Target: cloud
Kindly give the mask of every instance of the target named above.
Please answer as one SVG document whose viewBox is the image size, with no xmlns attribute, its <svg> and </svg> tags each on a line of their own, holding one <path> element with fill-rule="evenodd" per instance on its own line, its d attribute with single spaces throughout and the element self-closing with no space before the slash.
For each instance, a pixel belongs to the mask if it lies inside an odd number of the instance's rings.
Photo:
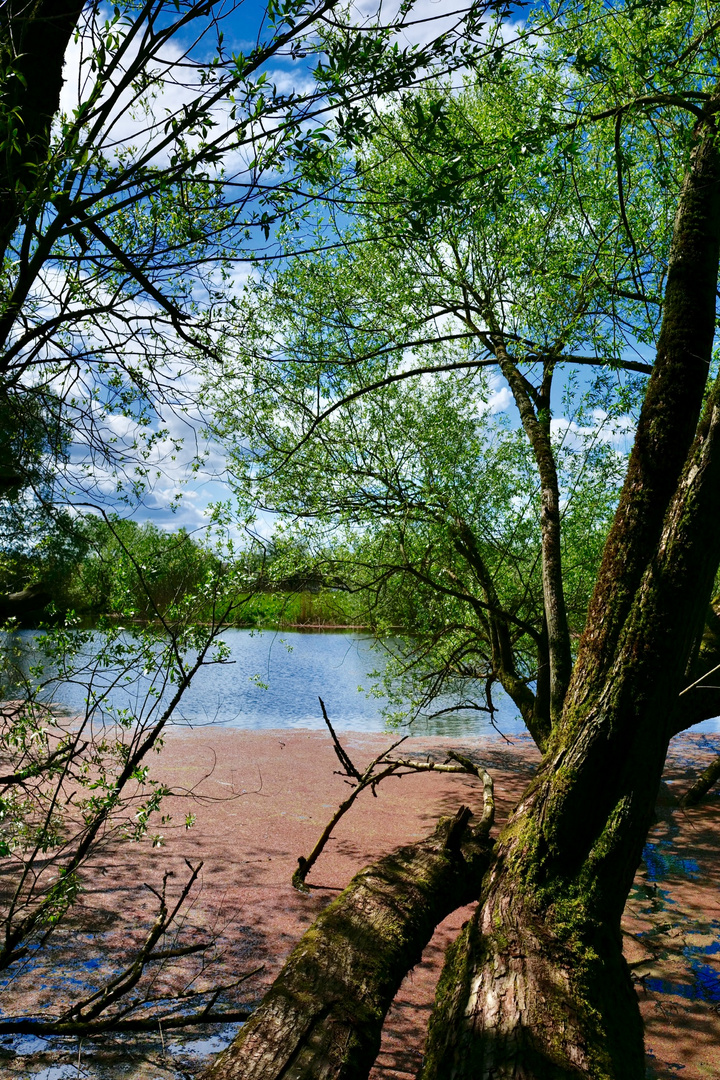
<svg viewBox="0 0 720 1080">
<path fill-rule="evenodd" d="M 635 423 L 629 415 L 612 416 L 602 409 L 594 409 L 591 413 L 591 423 L 579 424 L 575 421 L 564 417 L 559 417 L 551 419 L 551 434 L 557 443 L 570 450 L 580 450 L 587 446 L 589 440 L 609 446 L 624 455 L 628 453 L 635 434 Z"/>
<path fill-rule="evenodd" d="M 507 386 L 502 386 L 499 390 L 491 395 L 487 402 L 487 411 L 491 414 L 507 411 L 513 407 L 514 403 L 511 392 Z"/>
<path fill-rule="evenodd" d="M 114 347 L 127 364 L 142 361 L 143 334 L 146 329 L 160 353 L 155 362 L 164 386 L 164 399 L 156 402 L 156 414 L 148 427 L 136 417 L 108 413 L 101 402 L 107 401 L 108 383 L 98 382 L 100 400 L 82 402 L 89 427 L 95 426 L 94 436 L 104 432 L 118 457 L 125 456 L 126 482 L 131 482 L 135 466 L 148 471 L 144 511 L 151 519 L 171 526 L 200 524 L 211 501 L 227 497 L 223 448 L 204 438 L 204 417 L 196 407 L 198 379 L 185 357 L 186 349 L 153 302 L 116 299 L 116 308 L 105 316 L 104 328 L 85 324 L 68 332 L 69 348 L 80 354 L 105 356 L 112 365 Z M 95 107 L 106 108 L 105 122 L 93 148 L 117 160 L 132 144 L 150 153 L 164 141 L 167 116 L 177 115 L 210 89 L 202 84 L 199 68 L 186 64 L 187 56 L 206 59 L 211 39 L 194 44 L 178 37 L 169 41 L 152 59 L 160 78 L 149 93 L 120 88 L 120 79 L 138 63 L 139 47 L 135 41 Z M 96 454 L 90 434 L 80 430 L 62 479 L 67 488 L 104 501 L 109 506 L 118 505 L 118 482 L 124 472 Z M 457 6 L 444 0 L 418 0 L 399 37 L 408 45 L 424 45 L 457 21 Z M 94 77 L 88 57 L 89 38 L 86 32 L 69 45 L 60 107 L 69 115 L 87 98 Z M 272 61 L 267 75 L 281 93 L 312 93 L 313 85 L 309 65 L 287 59 Z M 61 272 L 53 267 L 47 269 L 35 300 L 37 315 L 53 312 L 64 289 Z M 226 154 L 223 163 L 230 173 L 247 178 L 251 150 L 235 149 Z M 221 99 L 211 108 L 217 135 L 233 130 L 230 102 Z M 367 24 L 379 11 L 374 0 L 358 0 L 353 14 L 359 24 Z M 488 399 L 488 412 L 504 411 L 511 404 L 507 388 L 500 388 Z M 169 161 L 170 146 L 154 153 L 154 164 Z M 148 435 L 154 436 L 144 457 L 137 461 L 136 444 L 141 448 Z M 248 272 L 239 268 L 232 287 L 239 288 Z M 272 532 L 273 521 L 269 517 L 261 522 L 261 529 Z M 395 0 L 395 8 L 381 8 L 384 20 L 399 9 Z M 143 330 L 128 337 L 128 322 Z M 195 146 L 201 136 L 193 135 L 188 143 Z M 229 23 L 238 39 L 238 22 Z M 167 427 L 167 436 L 156 437 L 162 427 Z M 109 8 L 101 10 L 103 19 L 111 14 Z"/>
</svg>

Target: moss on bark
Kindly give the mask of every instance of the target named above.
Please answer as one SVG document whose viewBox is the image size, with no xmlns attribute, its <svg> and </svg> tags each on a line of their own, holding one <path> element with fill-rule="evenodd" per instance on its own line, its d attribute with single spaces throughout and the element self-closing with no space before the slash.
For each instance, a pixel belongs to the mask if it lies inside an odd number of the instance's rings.
<svg viewBox="0 0 720 1080">
<path fill-rule="evenodd" d="M 229 1049 L 203 1075 L 204 1080 L 341 1080 L 359 1080 L 367 1076 L 377 1054 L 385 1014 L 406 972 L 419 961 L 437 923 L 451 911 L 477 896 L 492 848 L 485 835 L 466 829 L 459 837 L 457 824 L 468 821 L 464 807 L 455 818 L 443 819 L 430 837 L 421 843 L 402 848 L 357 875 L 345 891 L 321 914 L 291 954 L 263 1002 Z"/>
</svg>

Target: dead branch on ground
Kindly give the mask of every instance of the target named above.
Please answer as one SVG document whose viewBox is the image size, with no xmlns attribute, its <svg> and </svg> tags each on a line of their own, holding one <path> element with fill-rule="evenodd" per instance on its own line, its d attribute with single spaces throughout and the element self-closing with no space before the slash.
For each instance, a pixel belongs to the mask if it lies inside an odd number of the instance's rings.
<svg viewBox="0 0 720 1080">
<path fill-rule="evenodd" d="M 0 1020 L 0 1034 L 64 1035 L 81 1037 L 108 1032 L 138 1032 L 156 1030 L 160 1022 L 165 1028 L 179 1028 L 198 1024 L 225 1023 L 247 1019 L 251 1012 L 247 1009 L 213 1010 L 220 994 L 228 994 L 263 969 L 258 967 L 225 985 L 214 985 L 211 990 L 187 990 L 172 994 L 162 992 L 154 995 L 148 990 L 139 995 L 131 996 L 150 966 L 192 955 L 206 953 L 212 948 L 213 940 L 207 940 L 163 949 L 157 947 L 175 924 L 202 869 L 203 863 L 193 866 L 185 860 L 191 873 L 174 904 L 168 904 L 167 885 L 172 872 L 165 872 L 160 890 L 146 885 L 158 898 L 159 904 L 157 915 L 143 943 L 120 972 L 107 980 L 102 987 L 69 1007 L 57 1016 L 7 1016 Z M 150 1015 L 139 1015 L 159 1006 L 166 1006 L 162 1012 L 155 1011 Z M 192 1011 L 182 1012 L 194 1003 L 196 1007 Z"/>
<path fill-rule="evenodd" d="M 401 777 L 414 773 L 434 772 L 471 775 L 483 781 L 484 808 L 482 824 L 488 816 L 491 828 L 494 811 L 492 780 L 487 772 L 468 758 L 454 751 L 449 751 L 445 763 L 388 757 L 409 736 L 403 736 L 395 741 L 372 760 L 362 772 L 358 769 L 341 743 L 328 716 L 323 699 L 319 698 L 323 718 L 332 738 L 333 746 L 341 766 L 341 774 L 352 787 L 351 794 L 338 806 L 308 857 L 300 856 L 292 880 L 293 886 L 300 891 L 310 891 L 306 881 L 307 875 L 327 844 L 337 824 L 364 790 L 370 788 L 375 797 L 377 785 L 390 776 Z"/>
</svg>

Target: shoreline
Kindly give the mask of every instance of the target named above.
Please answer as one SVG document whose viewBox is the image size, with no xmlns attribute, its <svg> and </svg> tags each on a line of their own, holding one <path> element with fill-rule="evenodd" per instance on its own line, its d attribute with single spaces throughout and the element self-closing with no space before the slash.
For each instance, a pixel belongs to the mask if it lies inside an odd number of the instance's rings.
<svg viewBox="0 0 720 1080">
<path fill-rule="evenodd" d="M 146 843 L 108 849 L 88 866 L 76 919 L 55 936 L 47 967 L 28 974 L 2 1002 L 7 1012 L 21 1010 L 23 1001 L 48 1008 L 75 992 L 77 980 L 97 978 L 151 922 L 158 903 L 144 883 L 157 887 L 167 870 L 173 896 L 188 877 L 185 861 L 205 863 L 188 908 L 183 940 L 214 934 L 220 960 L 203 978 L 224 983 L 262 964 L 263 970 L 231 996 L 236 1005 L 253 1004 L 277 974 L 288 952 L 320 911 L 365 863 L 430 832 L 438 816 L 454 812 L 460 803 L 478 807 L 482 795 L 472 777 L 432 773 L 385 781 L 375 798 L 366 791 L 342 821 L 308 879 L 314 887 L 309 896 L 296 892 L 289 883 L 299 855 L 307 855 L 346 790 L 326 729 L 246 729 L 209 727 L 169 731 L 163 750 L 150 762 L 153 776 L 175 788 L 164 809 L 174 817 L 165 831 L 165 846 L 155 850 Z M 640 870 L 623 919 L 627 954 L 635 972 L 655 1076 L 670 1080 L 680 1064 L 687 1080 L 720 1074 L 720 1020 L 711 1000 L 691 996 L 715 974 L 720 988 L 720 870 L 716 853 L 720 842 L 720 797 L 694 811 L 666 815 L 651 831 L 645 865 Z M 190 1029 L 182 1034 L 94 1038 L 83 1043 L 84 1075 L 95 1080 L 171 1080 L 179 1070 L 192 1077 L 222 1045 L 222 1031 Z M 420 963 L 409 973 L 388 1015 L 379 1056 L 370 1080 L 412 1080 L 419 1067 L 424 1029 L 446 947 L 472 912 L 472 906 L 453 913 L 437 930 Z M 494 776 L 499 822 L 507 816 L 540 758 L 528 735 L 515 737 L 510 747 L 496 734 L 470 737 L 412 736 L 403 746 L 403 754 L 439 756 L 450 745 L 482 762 Z M 78 1058 L 78 1040 L 57 1041 L 5 1057 L 2 1048 L 13 1049 L 5 1037 L 0 1042 L 3 1076 L 33 1080 L 49 1068 L 69 1068 Z M 698 767 L 720 740 L 690 734 L 674 739 L 665 778 L 676 791 L 692 767 Z M 341 734 L 345 749 L 360 767 L 392 741 L 383 733 L 352 731 Z M 197 817 L 192 829 L 182 826 L 187 812 Z M 187 978 L 192 958 L 178 963 Z M 99 962 L 95 976 L 87 966 Z"/>
</svg>

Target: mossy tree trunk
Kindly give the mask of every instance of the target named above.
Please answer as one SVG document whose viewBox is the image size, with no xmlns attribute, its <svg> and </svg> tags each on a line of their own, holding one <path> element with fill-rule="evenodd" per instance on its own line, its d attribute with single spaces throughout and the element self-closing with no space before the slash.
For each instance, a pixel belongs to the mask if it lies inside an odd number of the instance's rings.
<svg viewBox="0 0 720 1080">
<path fill-rule="evenodd" d="M 433 834 L 424 841 L 402 848 L 362 871 L 314 923 L 295 948 L 262 1003 L 231 1046 L 202 1075 L 205 1080 L 362 1080 L 367 1076 L 378 1052 L 384 1017 L 407 971 L 418 961 L 438 922 L 457 907 L 469 902 L 477 895 L 491 856 L 491 845 L 486 837 L 493 819 L 486 800 L 486 813 L 476 830 L 468 828 L 469 810 L 462 808 L 454 818 L 442 819 Z"/>
<path fill-rule="evenodd" d="M 501 836 L 476 915 L 450 953 L 441 982 L 429 1036 L 423 1080 L 591 1077 L 595 1080 L 640 1080 L 644 1075 L 642 1027 L 637 1002 L 621 950 L 620 919 L 646 837 L 670 737 L 679 727 L 683 693 L 697 667 L 704 625 L 720 555 L 720 389 L 715 385 L 702 411 L 714 332 L 720 222 L 720 171 L 711 111 L 698 130 L 676 217 L 660 339 L 617 516 L 612 527 L 560 722 L 554 726 L 543 762 Z"/>
</svg>

